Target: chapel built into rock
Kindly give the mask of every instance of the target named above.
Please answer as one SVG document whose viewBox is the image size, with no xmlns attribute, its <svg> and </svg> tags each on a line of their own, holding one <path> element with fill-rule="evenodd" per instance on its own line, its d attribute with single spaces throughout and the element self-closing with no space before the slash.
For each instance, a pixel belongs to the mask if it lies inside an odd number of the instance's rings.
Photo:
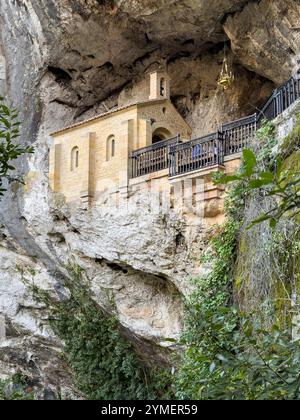
<svg viewBox="0 0 300 420">
<path fill-rule="evenodd" d="M 156 71 L 151 73 L 147 97 L 142 101 L 115 108 L 105 113 L 69 126 L 53 133 L 53 146 L 50 152 L 50 167 L 49 171 L 50 185 L 54 192 L 62 195 L 67 203 L 79 204 L 87 206 L 93 205 L 104 193 L 117 202 L 121 199 L 128 199 L 136 192 L 154 193 L 162 194 L 170 207 L 184 207 L 184 203 L 190 202 L 191 206 L 197 207 L 201 201 L 204 211 L 203 215 L 210 223 L 223 222 L 224 187 L 212 184 L 211 173 L 221 170 L 231 174 L 239 166 L 242 147 L 256 130 L 256 115 L 222 126 L 216 133 L 200 138 L 191 140 L 191 129 L 171 102 L 170 95 L 170 79 L 166 71 Z"/>
</svg>

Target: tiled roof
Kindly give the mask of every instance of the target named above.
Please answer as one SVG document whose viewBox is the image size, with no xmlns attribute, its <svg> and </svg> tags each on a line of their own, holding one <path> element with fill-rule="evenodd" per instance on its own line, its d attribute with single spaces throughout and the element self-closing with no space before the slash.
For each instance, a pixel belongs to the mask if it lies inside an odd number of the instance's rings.
<svg viewBox="0 0 300 420">
<path fill-rule="evenodd" d="M 129 108 L 134 106 L 153 103 L 162 102 L 166 101 L 165 97 L 164 99 L 160 99 L 141 101 L 122 106 L 123 107 L 117 107 L 110 110 L 104 113 L 99 114 L 95 116 L 79 122 L 73 124 L 62 128 L 50 134 L 52 136 L 65 131 L 69 129 L 75 128 L 79 126 L 83 125 L 89 122 L 94 121 L 103 117 L 105 117 L 112 114 Z"/>
</svg>

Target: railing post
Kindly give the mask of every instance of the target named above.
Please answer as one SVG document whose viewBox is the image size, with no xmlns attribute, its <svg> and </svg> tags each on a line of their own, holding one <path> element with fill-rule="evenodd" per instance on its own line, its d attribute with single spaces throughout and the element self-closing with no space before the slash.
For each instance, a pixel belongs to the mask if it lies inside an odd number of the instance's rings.
<svg viewBox="0 0 300 420">
<path fill-rule="evenodd" d="M 168 161 L 169 159 L 169 176 L 171 177 L 175 175 L 176 173 L 175 163 L 176 161 L 176 149 L 175 151 L 176 146 L 169 146 L 168 157 L 169 155 Z"/>
<path fill-rule="evenodd" d="M 167 157 L 168 155 L 167 162 L 168 160 L 169 176 L 172 177 L 170 176 L 175 176 L 177 172 L 176 169 L 176 157 L 177 151 L 176 147 L 181 141 L 181 136 L 179 132 L 176 137 L 176 141 L 174 145 L 172 145 L 168 146 Z"/>
<path fill-rule="evenodd" d="M 217 132 L 217 136 L 218 154 L 218 161 L 217 163 L 218 165 L 222 165 L 224 162 L 224 136 L 223 132 L 219 131 Z"/>
<path fill-rule="evenodd" d="M 277 92 L 278 92 L 276 88 L 273 94 L 273 101 L 272 114 L 271 119 L 274 119 L 276 117 L 276 113 L 277 97 Z"/>
</svg>

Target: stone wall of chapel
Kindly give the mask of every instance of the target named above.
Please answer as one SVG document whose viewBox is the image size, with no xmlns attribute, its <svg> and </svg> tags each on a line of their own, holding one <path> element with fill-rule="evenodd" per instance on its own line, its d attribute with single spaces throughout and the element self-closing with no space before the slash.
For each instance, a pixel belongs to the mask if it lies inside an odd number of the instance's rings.
<svg viewBox="0 0 300 420">
<path fill-rule="evenodd" d="M 158 128 L 165 128 L 174 136 L 180 133 L 183 139 L 190 139 L 191 131 L 189 127 L 172 104 L 170 101 L 165 101 L 161 102 L 153 103 L 142 105 L 141 104 L 138 110 L 138 118 L 151 120 L 150 119 L 154 120 L 152 127 L 153 132 Z"/>
<path fill-rule="evenodd" d="M 130 162 L 129 155 L 131 151 L 144 147 L 152 143 L 152 133 L 158 128 L 165 128 L 174 136 L 181 133 L 183 139 L 188 139 L 190 135 L 189 128 L 169 101 L 144 104 L 128 108 L 64 131 L 54 135 L 54 144 L 50 154 L 50 168 L 49 172 L 50 184 L 53 190 L 63 194 L 68 202 L 78 200 L 83 192 L 89 191 L 91 195 L 107 190 L 118 191 L 120 186 L 127 185 L 130 171 Z M 79 163 L 78 168 L 71 169 L 71 152 L 74 147 L 79 147 Z M 109 143 L 110 150 L 108 152 L 108 139 L 115 141 L 115 152 L 113 157 L 111 154 L 111 143 Z"/>
</svg>

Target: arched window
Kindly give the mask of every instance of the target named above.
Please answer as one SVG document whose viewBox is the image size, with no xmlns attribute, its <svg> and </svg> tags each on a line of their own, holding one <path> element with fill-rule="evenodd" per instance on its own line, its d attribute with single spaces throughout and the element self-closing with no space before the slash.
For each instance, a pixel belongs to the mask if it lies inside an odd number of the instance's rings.
<svg viewBox="0 0 300 420">
<path fill-rule="evenodd" d="M 165 91 L 165 78 L 161 78 L 160 83 L 160 95 L 164 97 L 166 92 Z"/>
<path fill-rule="evenodd" d="M 71 169 L 72 171 L 79 167 L 79 148 L 77 146 L 73 147 L 73 148 L 71 152 Z"/>
<path fill-rule="evenodd" d="M 108 162 L 111 158 L 115 157 L 116 151 L 116 141 L 114 136 L 112 135 L 107 138 L 106 147 L 106 159 Z"/>
</svg>

